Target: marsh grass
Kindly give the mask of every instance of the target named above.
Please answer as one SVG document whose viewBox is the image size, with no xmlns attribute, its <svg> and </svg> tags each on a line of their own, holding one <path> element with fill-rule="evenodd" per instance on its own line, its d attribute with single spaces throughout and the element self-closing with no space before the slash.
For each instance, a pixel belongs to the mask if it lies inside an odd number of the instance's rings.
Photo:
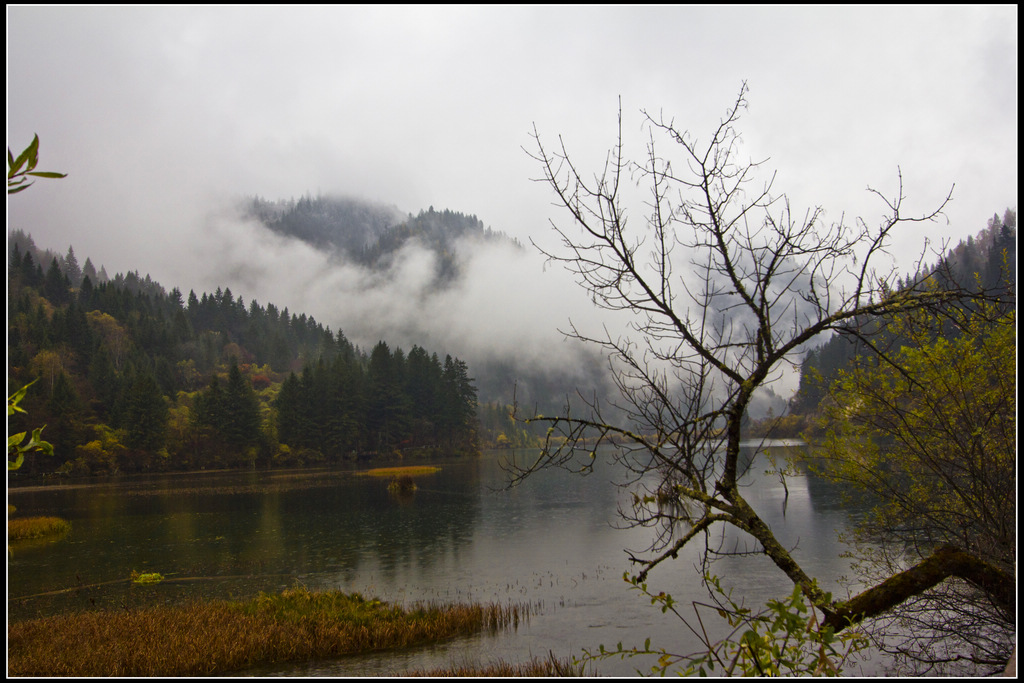
<svg viewBox="0 0 1024 683">
<path fill-rule="evenodd" d="M 254 667 L 294 661 L 315 660 L 442 641 L 457 636 L 516 626 L 528 613 L 528 607 L 513 605 L 416 605 L 408 609 L 342 592 L 311 592 L 301 587 L 273 595 L 263 594 L 245 603 L 214 601 L 122 611 L 94 611 L 43 618 L 8 624 L 8 675 L 35 676 L 201 676 L 231 673 Z"/>
<path fill-rule="evenodd" d="M 71 524 L 65 520 L 57 517 L 43 516 L 18 518 L 8 520 L 8 542 L 43 539 L 52 540 L 58 540 L 70 532 Z"/>
<path fill-rule="evenodd" d="M 491 664 L 481 666 L 470 664 L 454 665 L 449 668 L 411 671 L 401 675 L 411 677 L 585 677 L 584 665 L 575 665 L 567 660 L 559 660 L 551 653 L 547 659 L 534 658 L 525 663 L 515 664 L 499 660 Z"/>
</svg>

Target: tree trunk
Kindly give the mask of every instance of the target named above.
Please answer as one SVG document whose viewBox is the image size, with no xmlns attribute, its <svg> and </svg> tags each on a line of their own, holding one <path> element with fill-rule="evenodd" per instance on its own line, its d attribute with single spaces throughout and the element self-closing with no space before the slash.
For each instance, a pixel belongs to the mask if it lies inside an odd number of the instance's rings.
<svg viewBox="0 0 1024 683">
<path fill-rule="evenodd" d="M 995 567 L 951 545 L 945 545 L 917 565 L 894 576 L 843 603 L 838 604 L 834 613 L 826 613 L 824 624 L 833 627 L 836 632 L 865 618 L 873 617 L 934 586 L 949 577 L 957 577 L 967 581 L 985 591 L 994 603 L 1006 611 L 1015 622 L 1015 600 L 1016 586 L 1014 577 Z"/>
</svg>

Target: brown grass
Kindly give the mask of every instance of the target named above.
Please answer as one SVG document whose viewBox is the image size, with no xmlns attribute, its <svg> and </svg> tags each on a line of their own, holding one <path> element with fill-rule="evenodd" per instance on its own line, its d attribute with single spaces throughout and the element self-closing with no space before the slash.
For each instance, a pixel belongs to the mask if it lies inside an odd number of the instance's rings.
<svg viewBox="0 0 1024 683">
<path fill-rule="evenodd" d="M 70 523 L 61 518 L 45 516 L 8 519 L 8 541 L 14 541 L 64 536 L 69 532 L 71 527 Z"/>
<path fill-rule="evenodd" d="M 574 665 L 566 660 L 559 660 L 552 654 L 546 659 L 540 659 L 534 658 L 530 661 L 522 664 L 514 664 L 499 660 L 489 665 L 479 666 L 470 664 L 458 665 L 443 669 L 435 669 L 427 671 L 412 671 L 401 675 L 411 677 L 580 677 L 585 676 L 582 665 Z"/>
<path fill-rule="evenodd" d="M 491 605 L 419 605 L 407 610 L 353 594 L 334 592 L 313 593 L 301 588 L 274 596 L 262 595 L 244 604 L 224 601 L 198 602 L 178 607 L 160 607 L 123 611 L 84 612 L 20 622 L 8 625 L 8 675 L 31 676 L 208 676 L 285 662 L 325 659 L 363 652 L 404 647 L 447 639 L 454 636 L 515 625 L 526 616 L 526 607 Z"/>
</svg>

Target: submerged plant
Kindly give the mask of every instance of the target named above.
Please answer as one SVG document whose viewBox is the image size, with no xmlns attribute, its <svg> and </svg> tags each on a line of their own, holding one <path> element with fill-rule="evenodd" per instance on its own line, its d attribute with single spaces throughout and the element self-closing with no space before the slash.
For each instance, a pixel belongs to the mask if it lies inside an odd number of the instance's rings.
<svg viewBox="0 0 1024 683">
<path fill-rule="evenodd" d="M 398 495 L 410 495 L 418 488 L 410 475 L 404 474 L 391 480 L 388 485 L 389 492 Z"/>
</svg>

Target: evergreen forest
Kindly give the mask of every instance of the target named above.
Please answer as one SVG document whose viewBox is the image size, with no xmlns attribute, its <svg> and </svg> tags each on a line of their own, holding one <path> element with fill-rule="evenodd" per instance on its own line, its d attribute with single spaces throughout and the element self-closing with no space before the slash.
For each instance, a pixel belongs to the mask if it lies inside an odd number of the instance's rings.
<svg viewBox="0 0 1024 683">
<path fill-rule="evenodd" d="M 483 447 L 529 447 L 537 444 L 536 427 L 512 421 L 505 402 L 479 403 L 477 383 L 465 361 L 414 345 L 407 352 L 382 340 L 366 351 L 309 316 L 237 296 L 228 287 L 200 295 L 170 290 L 136 271 L 110 277 L 87 258 L 81 266 L 72 246 L 63 254 L 38 248 L 30 235 L 16 230 L 9 235 L 8 300 L 8 385 L 13 390 L 32 383 L 21 405 L 27 412 L 9 416 L 9 434 L 45 425 L 44 438 L 54 446 L 55 456 L 28 458 L 17 476 L 80 475 L 241 467 L 288 467 L 382 458 L 476 452 Z M 332 244 L 372 266 L 413 237 L 446 255 L 455 236 L 476 232 L 486 239 L 498 238 L 473 216 L 431 209 L 397 224 L 383 208 L 374 213 L 366 205 L 304 198 L 296 202 L 268 202 L 256 198 L 250 204 L 251 213 L 280 230 L 321 244 L 344 234 L 362 244 Z M 874 320 L 858 321 L 865 335 L 837 335 L 805 354 L 798 389 L 784 416 L 748 423 L 751 435 L 796 436 L 813 425 L 819 404 L 842 370 L 870 355 L 862 339 L 897 347 L 908 341 L 877 334 Z M 1016 276 L 1016 217 L 1010 209 L 991 218 L 983 231 L 946 252 L 929 287 L 975 281 L 980 289 L 1007 282 L 1009 307 Z M 439 285 L 452 276 L 457 262 L 440 260 Z M 346 230 L 322 231 L 341 214 Z M 487 371 L 512 384 L 517 379 L 500 368 Z M 934 334 L 954 338 L 958 330 L 939 327 Z"/>
<path fill-rule="evenodd" d="M 165 288 L 135 271 L 110 278 L 88 259 L 81 267 L 72 247 L 63 256 L 37 248 L 30 236 L 17 230 L 9 235 L 8 300 L 8 385 L 13 390 L 32 383 L 20 405 L 26 412 L 8 416 L 8 432 L 14 433 L 45 424 L 43 437 L 54 446 L 55 457 L 28 457 L 17 476 L 52 474 L 80 475 L 241 467 L 284 467 L 408 455 L 475 453 L 479 447 L 476 386 L 465 361 L 414 346 L 407 352 L 382 340 L 367 352 L 307 315 L 236 296 L 228 287 L 199 295 Z"/>
</svg>

